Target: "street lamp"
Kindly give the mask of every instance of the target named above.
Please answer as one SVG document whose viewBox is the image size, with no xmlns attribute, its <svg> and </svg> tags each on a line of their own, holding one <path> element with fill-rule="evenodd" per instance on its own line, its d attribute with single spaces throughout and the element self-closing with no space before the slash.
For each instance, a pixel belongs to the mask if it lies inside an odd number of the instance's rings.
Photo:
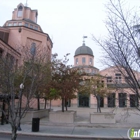
<svg viewBox="0 0 140 140">
<path fill-rule="evenodd" d="M 19 104 L 20 102 L 19 107 L 19 122 L 17 130 L 20 131 L 21 131 L 20 123 L 21 111 L 22 97 L 22 91 L 24 88 L 23 82 L 22 84 L 21 82 L 20 87 L 19 100 Z"/>
</svg>

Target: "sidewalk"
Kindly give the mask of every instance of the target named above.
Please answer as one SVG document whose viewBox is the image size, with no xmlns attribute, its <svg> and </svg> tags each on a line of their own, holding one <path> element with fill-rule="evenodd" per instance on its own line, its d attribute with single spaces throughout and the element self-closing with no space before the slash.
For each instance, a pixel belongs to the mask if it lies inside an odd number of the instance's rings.
<svg viewBox="0 0 140 140">
<path fill-rule="evenodd" d="M 116 118 L 116 123 L 114 124 L 91 124 L 89 121 L 89 113 L 94 111 L 93 110 L 93 109 L 73 108 L 70 109 L 78 111 L 77 112 L 77 116 L 74 123 L 70 124 L 67 124 L 51 123 L 48 118 L 44 118 L 40 120 L 40 127 L 39 132 L 32 132 L 32 122 L 28 122 L 20 125 L 22 130 L 17 132 L 19 134 L 27 135 L 31 135 L 50 136 L 70 137 L 85 138 L 109 138 L 116 139 L 116 138 L 120 139 L 124 139 L 124 138 L 128 139 L 127 135 L 128 129 L 133 128 L 140 128 L 139 120 L 140 116 L 138 111 L 138 115 L 134 110 L 135 113 L 132 113 L 132 110 L 129 115 L 127 114 L 129 116 L 126 120 L 126 116 L 124 116 L 124 109 L 122 115 L 120 110 L 118 110 Z M 8 124 L 4 124 L 6 125 L 0 125 L 0 133 L 11 133 L 11 126 Z M 61 108 L 54 108 L 54 110 L 60 109 Z"/>
<path fill-rule="evenodd" d="M 17 133 L 19 134 L 30 135 L 50 136 L 54 136 L 69 137 L 86 138 L 121 138 L 119 139 L 128 138 L 127 133 L 128 129 L 126 128 L 101 128 L 89 127 L 83 126 L 85 127 L 71 126 L 54 126 L 40 125 L 40 129 L 39 132 L 33 132 L 31 131 L 32 127 L 30 124 L 23 124 L 22 126 L 21 124 L 22 131 L 18 131 Z M 11 133 L 11 129 L 9 124 L 4 124 L 6 125 L 0 125 L 0 133 Z"/>
</svg>

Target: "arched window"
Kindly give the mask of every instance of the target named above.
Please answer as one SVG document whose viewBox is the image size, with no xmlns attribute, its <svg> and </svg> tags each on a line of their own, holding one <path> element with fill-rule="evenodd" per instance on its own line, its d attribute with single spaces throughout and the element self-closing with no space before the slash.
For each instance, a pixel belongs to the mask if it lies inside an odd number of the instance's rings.
<svg viewBox="0 0 140 140">
<path fill-rule="evenodd" d="M 23 13 L 23 8 L 24 7 L 20 6 L 18 8 L 18 17 L 22 17 Z"/>
<path fill-rule="evenodd" d="M 33 42 L 31 45 L 30 52 L 33 56 L 34 55 L 36 54 L 36 43 Z"/>
</svg>

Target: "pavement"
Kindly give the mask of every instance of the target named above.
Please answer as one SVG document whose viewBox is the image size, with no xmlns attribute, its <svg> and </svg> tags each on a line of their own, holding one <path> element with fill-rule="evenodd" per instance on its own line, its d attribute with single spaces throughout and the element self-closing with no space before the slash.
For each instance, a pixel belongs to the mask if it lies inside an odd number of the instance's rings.
<svg viewBox="0 0 140 140">
<path fill-rule="evenodd" d="M 94 109 L 78 108 L 70 108 L 73 110 L 77 111 L 77 116 L 74 122 L 74 123 L 65 124 L 55 123 L 51 123 L 48 118 L 44 118 L 40 120 L 39 132 L 32 132 L 32 122 L 30 122 L 22 123 L 21 126 L 22 131 L 18 131 L 17 133 L 19 134 L 26 135 L 32 135 L 49 136 L 66 137 L 85 138 L 101 138 L 124 139 L 128 139 L 127 133 L 130 128 L 140 128 L 140 123 L 139 121 L 140 115 L 139 111 L 138 111 L 134 109 L 130 109 L 129 111 L 126 109 L 117 109 L 116 114 L 116 123 L 114 124 L 91 124 L 89 121 L 89 113 L 94 111 Z M 11 128 L 10 124 L 3 124 L 5 125 L 0 125 L 0 133 L 10 134 L 11 132 Z M 104 112 L 108 111 L 112 111 L 113 110 L 103 109 Z M 60 108 L 54 108 L 54 110 L 60 110 Z"/>
</svg>

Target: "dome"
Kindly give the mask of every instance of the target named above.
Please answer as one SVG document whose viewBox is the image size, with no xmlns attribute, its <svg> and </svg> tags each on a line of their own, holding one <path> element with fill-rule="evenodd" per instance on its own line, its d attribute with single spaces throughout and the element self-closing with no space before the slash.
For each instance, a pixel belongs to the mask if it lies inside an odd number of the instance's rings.
<svg viewBox="0 0 140 140">
<path fill-rule="evenodd" d="M 93 56 L 93 52 L 91 48 L 87 46 L 86 47 L 84 42 L 83 45 L 76 49 L 75 54 L 75 56 L 82 55 L 89 55 Z"/>
</svg>

